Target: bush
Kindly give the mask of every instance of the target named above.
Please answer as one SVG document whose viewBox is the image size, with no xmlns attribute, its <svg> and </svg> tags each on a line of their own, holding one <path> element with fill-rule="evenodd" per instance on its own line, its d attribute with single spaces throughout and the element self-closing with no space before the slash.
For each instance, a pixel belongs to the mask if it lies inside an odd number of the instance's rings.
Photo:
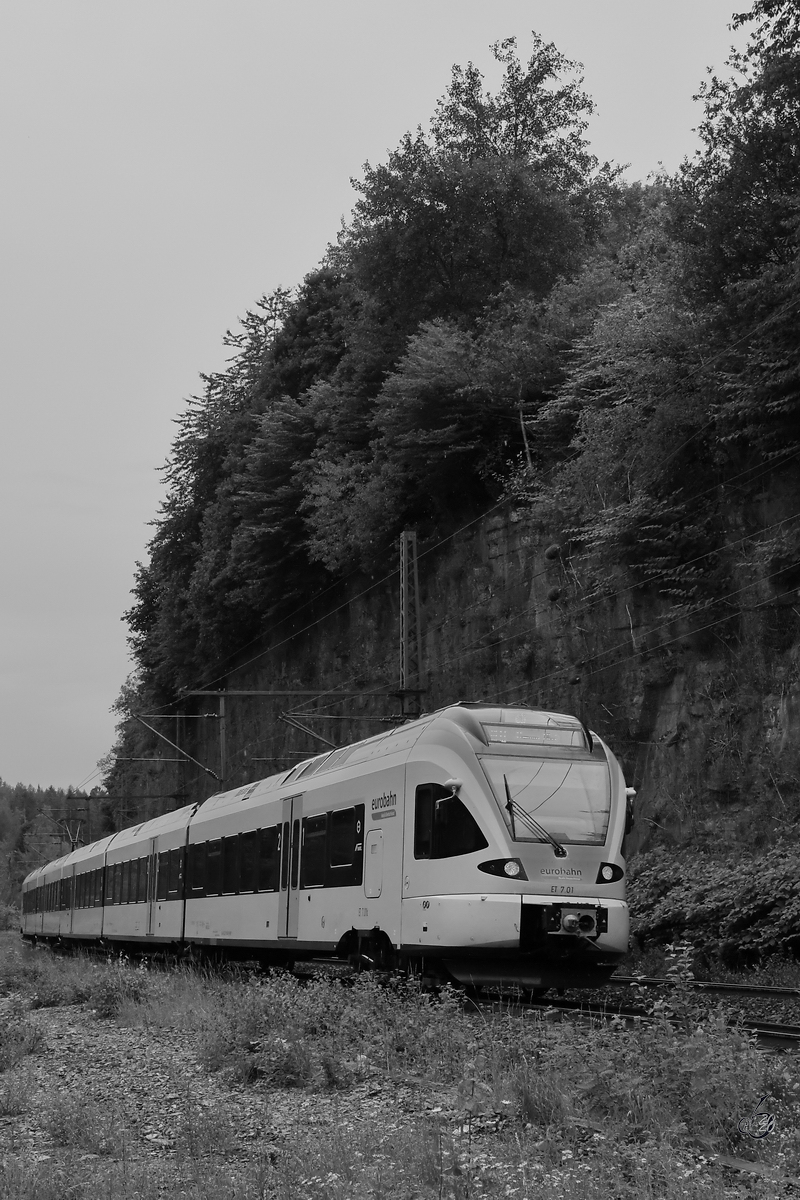
<svg viewBox="0 0 800 1200">
<path fill-rule="evenodd" d="M 641 949 L 650 944 L 689 940 L 708 962 L 717 959 L 728 965 L 749 965 L 771 954 L 796 955 L 800 949 L 800 849 L 794 846 L 777 846 L 759 856 L 718 859 L 702 853 L 689 852 L 673 855 L 660 848 L 637 857 L 631 872 L 629 892 L 632 933 Z"/>
<path fill-rule="evenodd" d="M 0 931 L 19 930 L 20 926 L 20 911 L 16 906 L 6 903 L 0 903 Z"/>
</svg>

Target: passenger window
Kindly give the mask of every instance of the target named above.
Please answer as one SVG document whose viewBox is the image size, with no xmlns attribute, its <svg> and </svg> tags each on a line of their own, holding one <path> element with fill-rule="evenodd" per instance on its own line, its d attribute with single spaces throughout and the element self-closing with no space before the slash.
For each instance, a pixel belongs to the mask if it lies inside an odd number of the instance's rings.
<svg viewBox="0 0 800 1200">
<path fill-rule="evenodd" d="M 303 822 L 303 845 L 301 865 L 301 887 L 306 888 L 323 886 L 325 881 L 327 814 L 305 818 Z"/>
<path fill-rule="evenodd" d="M 240 870 L 239 891 L 250 893 L 256 891 L 257 881 L 257 832 L 254 830 L 243 833 L 240 838 Z"/>
<path fill-rule="evenodd" d="M 187 853 L 188 857 L 188 878 L 187 891 L 195 897 L 203 895 L 205 890 L 206 868 L 206 857 L 207 843 L 203 842 L 189 845 Z"/>
<path fill-rule="evenodd" d="M 222 847 L 220 839 L 216 839 L 207 843 L 206 876 L 206 895 L 217 895 L 221 894 L 222 874 Z"/>
<path fill-rule="evenodd" d="M 183 867 L 183 861 L 184 847 L 178 847 L 169 851 L 169 872 L 168 899 L 182 899 Z"/>
<path fill-rule="evenodd" d="M 164 901 L 168 899 L 169 881 L 169 851 L 159 853 L 158 860 L 158 873 L 156 899 L 159 901 Z"/>
<path fill-rule="evenodd" d="M 281 840 L 281 861 L 280 882 L 281 890 L 286 890 L 288 886 L 289 862 L 290 832 L 290 826 L 289 822 L 284 822 L 282 827 Z"/>
<path fill-rule="evenodd" d="M 258 847 L 257 888 L 259 892 L 274 891 L 278 889 L 279 883 L 279 826 L 258 830 Z"/>
<path fill-rule="evenodd" d="M 222 838 L 223 852 L 223 879 L 222 890 L 224 894 L 236 894 L 239 889 L 239 839 L 238 835 Z"/>
<path fill-rule="evenodd" d="M 462 855 L 485 849 L 488 844 L 474 819 L 462 801 L 448 789 L 437 784 L 428 784 L 417 787 L 415 795 L 415 813 L 414 854 L 417 859 L 425 858 L 438 859 Z"/>
<path fill-rule="evenodd" d="M 356 840 L 355 833 L 356 820 L 354 807 L 342 810 L 331 812 L 330 817 L 329 859 L 331 867 L 343 867 L 352 865 Z"/>
<path fill-rule="evenodd" d="M 292 824 L 291 863 L 291 890 L 295 890 L 298 886 L 300 843 L 300 819 L 296 818 Z"/>
</svg>

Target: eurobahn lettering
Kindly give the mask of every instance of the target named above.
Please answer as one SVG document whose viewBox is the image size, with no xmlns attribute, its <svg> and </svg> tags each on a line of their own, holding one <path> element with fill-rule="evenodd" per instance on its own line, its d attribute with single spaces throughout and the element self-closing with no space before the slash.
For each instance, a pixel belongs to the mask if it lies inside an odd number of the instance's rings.
<svg viewBox="0 0 800 1200">
<path fill-rule="evenodd" d="M 378 820 L 396 817 L 397 807 L 397 797 L 395 793 L 390 792 L 371 799 L 372 819 Z"/>
<path fill-rule="evenodd" d="M 372 812 L 391 807 L 396 806 L 397 798 L 395 793 L 385 793 L 378 797 L 371 800 Z"/>
</svg>

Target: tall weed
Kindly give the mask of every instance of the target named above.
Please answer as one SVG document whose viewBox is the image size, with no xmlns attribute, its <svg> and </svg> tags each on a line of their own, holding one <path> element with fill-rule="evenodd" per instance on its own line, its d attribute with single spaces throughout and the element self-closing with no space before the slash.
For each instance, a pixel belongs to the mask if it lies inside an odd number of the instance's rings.
<svg viewBox="0 0 800 1200">
<path fill-rule="evenodd" d="M 28 1019 L 19 1015 L 7 1015 L 0 1025 L 0 1073 L 7 1071 L 25 1057 L 40 1050 L 45 1042 L 39 1029 Z"/>
</svg>

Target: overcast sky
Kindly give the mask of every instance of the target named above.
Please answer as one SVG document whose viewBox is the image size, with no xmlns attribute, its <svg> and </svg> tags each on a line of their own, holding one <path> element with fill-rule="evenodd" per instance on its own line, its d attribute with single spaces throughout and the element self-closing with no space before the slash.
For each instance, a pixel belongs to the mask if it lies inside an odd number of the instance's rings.
<svg viewBox="0 0 800 1200">
<path fill-rule="evenodd" d="M 693 149 L 700 108 L 691 100 L 709 65 L 722 69 L 734 36 L 727 29 L 738 0 L 335 0 L 0 0 L 0 409 L 2 436 L 0 494 L 0 779 L 45 785 L 82 784 L 114 740 L 111 706 L 131 668 L 122 616 L 162 493 L 160 474 L 184 399 L 200 389 L 198 374 L 224 366 L 223 334 L 264 292 L 296 284 L 319 261 L 354 201 L 348 179 L 395 147 L 405 131 L 427 123 L 456 63 L 472 60 L 494 80 L 489 44 L 512 34 L 527 58 L 532 28 L 584 65 L 586 88 L 598 105 L 589 135 L 598 158 L 631 163 L 629 178 L 644 178 L 661 163 L 671 172 Z"/>
</svg>

